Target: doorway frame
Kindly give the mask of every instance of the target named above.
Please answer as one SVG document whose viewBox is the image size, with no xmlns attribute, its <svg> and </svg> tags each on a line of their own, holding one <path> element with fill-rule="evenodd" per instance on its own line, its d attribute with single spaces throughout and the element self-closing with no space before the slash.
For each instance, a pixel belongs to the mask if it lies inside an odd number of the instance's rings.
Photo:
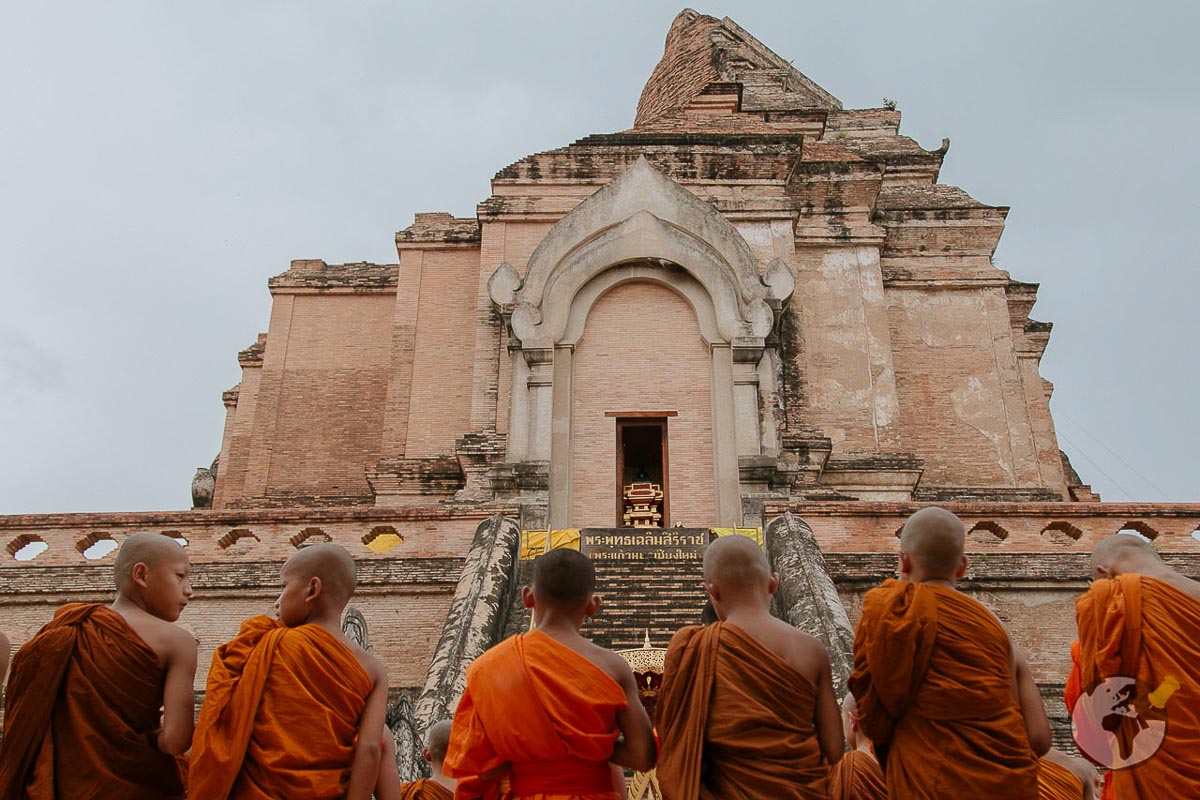
<svg viewBox="0 0 1200 800">
<path fill-rule="evenodd" d="M 624 527 L 624 499 L 623 495 L 624 455 L 623 439 L 625 428 L 642 427 L 657 427 L 660 432 L 662 469 L 663 515 L 660 528 L 670 528 L 669 455 L 669 436 L 668 419 L 672 416 L 676 416 L 676 412 L 642 412 L 616 415 L 615 426 L 615 504 L 616 508 L 615 519 L 616 527 L 620 528 Z"/>
</svg>

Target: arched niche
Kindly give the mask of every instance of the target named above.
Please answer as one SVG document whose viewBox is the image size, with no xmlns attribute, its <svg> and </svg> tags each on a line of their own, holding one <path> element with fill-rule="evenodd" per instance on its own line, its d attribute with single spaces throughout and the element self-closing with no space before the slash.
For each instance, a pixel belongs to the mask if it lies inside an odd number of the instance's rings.
<svg viewBox="0 0 1200 800">
<path fill-rule="evenodd" d="M 556 223 L 530 257 L 523 280 L 508 264 L 502 264 L 488 281 L 492 300 L 509 319 L 511 333 L 512 383 L 507 461 L 549 461 L 549 527 L 570 526 L 573 350 L 582 333 L 588 310 L 610 288 L 632 280 L 649 281 L 671 288 L 691 304 L 711 356 L 713 446 L 718 526 L 741 524 L 738 454 L 757 455 L 765 436 L 757 395 L 774 373 L 759 367 L 778 312 L 795 287 L 788 266 L 778 261 L 769 265 L 764 282 L 752 252 L 737 230 L 716 209 L 655 170 L 643 158 Z"/>
</svg>

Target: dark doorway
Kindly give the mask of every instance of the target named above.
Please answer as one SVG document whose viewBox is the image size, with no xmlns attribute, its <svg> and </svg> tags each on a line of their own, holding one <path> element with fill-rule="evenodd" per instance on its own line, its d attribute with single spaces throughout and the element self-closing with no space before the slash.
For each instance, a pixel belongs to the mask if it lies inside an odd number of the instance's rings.
<svg viewBox="0 0 1200 800">
<path fill-rule="evenodd" d="M 624 488 L 634 483 L 650 483 L 660 486 L 663 494 L 661 527 L 669 527 L 668 447 L 666 418 L 618 418 L 616 422 L 616 479 L 616 526 L 623 526 L 625 509 Z"/>
</svg>

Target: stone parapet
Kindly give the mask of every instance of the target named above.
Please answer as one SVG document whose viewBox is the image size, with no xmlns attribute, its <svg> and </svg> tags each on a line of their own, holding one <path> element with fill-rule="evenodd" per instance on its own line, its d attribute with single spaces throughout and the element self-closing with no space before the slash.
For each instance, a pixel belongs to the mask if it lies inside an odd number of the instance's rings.
<svg viewBox="0 0 1200 800">
<path fill-rule="evenodd" d="M 1125 529 L 1138 532 L 1153 540 L 1159 552 L 1200 553 L 1200 508 L 1200 504 L 1140 503 L 1038 502 L 948 502 L 941 504 L 962 518 L 968 530 L 967 545 L 968 553 L 1087 553 L 1101 539 Z M 895 539 L 908 516 L 928 504 L 901 502 L 824 502 L 802 503 L 767 501 L 764 507 L 764 522 L 789 512 L 811 526 L 823 553 L 878 553 L 889 559 L 896 549 Z"/>
<path fill-rule="evenodd" d="M 382 291 L 394 291 L 397 285 L 399 269 L 399 264 L 378 264 L 363 262 L 340 264 L 330 264 L 318 259 L 292 261 L 288 271 L 269 279 L 268 286 L 273 294 L 290 293 L 317 290 L 321 291 L 342 290 L 357 292 Z"/>
<path fill-rule="evenodd" d="M 107 539 L 118 545 L 129 534 L 145 531 L 159 532 L 184 541 L 193 567 L 202 563 L 283 561 L 307 540 L 332 541 L 345 547 L 355 558 L 364 560 L 411 557 L 460 556 L 468 547 L 478 522 L 498 512 L 515 513 L 515 507 L 474 505 L 449 507 L 435 506 L 382 509 L 371 506 L 332 509 L 294 508 L 283 509 L 32 515 L 0 516 L 0 542 L 7 556 L 0 558 L 0 571 L 28 572 L 32 567 L 85 567 L 104 564 L 110 571 L 116 548 L 99 558 L 88 558 L 83 552 Z M 26 558 L 37 549 L 42 551 L 30 559 Z"/>
</svg>

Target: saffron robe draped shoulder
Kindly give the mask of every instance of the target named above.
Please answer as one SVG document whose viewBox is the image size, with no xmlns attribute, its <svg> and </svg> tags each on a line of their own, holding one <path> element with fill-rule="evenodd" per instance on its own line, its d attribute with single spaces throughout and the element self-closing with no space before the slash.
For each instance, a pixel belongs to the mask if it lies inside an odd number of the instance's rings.
<svg viewBox="0 0 1200 800">
<path fill-rule="evenodd" d="M 1011 646 L 1004 628 L 983 605 L 952 588 L 890 579 L 864 596 L 862 614 L 856 630 L 854 669 L 848 685 L 856 698 L 861 728 L 871 740 L 883 766 L 891 798 L 951 798 L 967 792 L 976 797 L 1024 799 L 1037 796 L 1037 764 L 1013 690 Z"/>
<path fill-rule="evenodd" d="M 156 749 L 166 671 L 155 654 L 118 613 L 101 604 L 66 604 L 15 656 L 8 685 L 4 737 L 0 752 L 0 797 L 4 800 L 70 798 L 77 800 L 112 798 L 135 800 L 183 797 L 184 789 L 176 759 Z"/>
<path fill-rule="evenodd" d="M 194 736 L 189 777 L 189 796 L 211 800 L 267 800 L 271 798 L 341 798 L 347 790 L 358 726 L 372 682 L 351 650 L 328 631 L 313 623 L 290 628 L 267 616 L 257 616 L 244 622 L 237 637 L 216 649 L 207 681 L 207 690 Z"/>
<path fill-rule="evenodd" d="M 1164 581 L 1130 573 L 1113 579 L 1098 579 L 1076 605 L 1080 647 L 1080 678 L 1084 694 L 1109 677 L 1135 678 L 1139 689 L 1130 706 L 1157 709 L 1167 722 L 1161 746 L 1148 759 L 1128 767 L 1112 770 L 1107 777 L 1116 798 L 1155 798 L 1200 796 L 1200 602 Z M 1122 724 L 1135 725 L 1142 720 L 1128 716 Z M 1127 731 L 1114 731 L 1117 741 Z"/>
<path fill-rule="evenodd" d="M 1042 757 L 1038 763 L 1038 800 L 1082 800 L 1083 794 L 1083 786 L 1078 777 L 1066 767 Z"/>
<path fill-rule="evenodd" d="M 401 784 L 400 789 L 401 800 L 453 800 L 454 793 L 440 784 L 430 779 L 423 778 L 413 782 Z"/>
<path fill-rule="evenodd" d="M 504 640 L 474 661 L 467 670 L 467 685 L 454 716 L 450 745 L 443 766 L 444 774 L 457 779 L 455 799 L 537 798 L 543 800 L 619 800 L 609 762 L 619 731 L 615 716 L 627 706 L 626 693 L 614 679 L 581 655 L 538 630 Z"/>
<path fill-rule="evenodd" d="M 657 727 L 662 749 L 656 773 L 666 800 L 748 800 L 828 797 L 828 766 L 823 760 L 814 727 L 816 685 L 749 634 L 734 625 L 719 622 L 703 627 L 684 627 L 673 638 L 666 657 L 663 684 L 657 704 Z"/>
<path fill-rule="evenodd" d="M 830 771 L 831 800 L 887 800 L 888 795 L 885 777 L 877 761 L 868 753 L 858 750 L 845 753 L 842 758 Z"/>
</svg>

